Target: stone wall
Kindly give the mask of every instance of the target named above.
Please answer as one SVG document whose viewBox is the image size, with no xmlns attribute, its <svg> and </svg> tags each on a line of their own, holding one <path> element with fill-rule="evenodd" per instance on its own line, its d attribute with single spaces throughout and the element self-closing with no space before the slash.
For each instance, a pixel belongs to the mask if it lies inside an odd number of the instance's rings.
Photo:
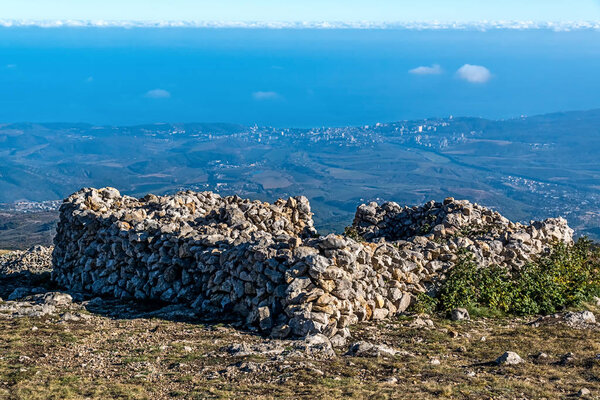
<svg viewBox="0 0 600 400">
<path fill-rule="evenodd" d="M 404 250 L 404 255 L 414 252 L 428 269 L 436 271 L 452 265 L 446 262 L 456 260 L 456 251 L 461 248 L 468 250 L 480 266 L 494 264 L 508 267 L 521 266 L 527 262 L 548 251 L 551 244 L 555 242 L 573 243 L 573 232 L 564 218 L 550 218 L 543 221 L 533 221 L 528 225 L 512 222 L 495 211 L 467 201 L 448 198 L 442 203 L 431 201 L 421 206 L 403 207 L 393 202 L 386 202 L 380 206 L 376 203 L 364 204 L 358 207 L 352 226 L 357 234 L 368 241 L 378 241 L 383 240 L 394 243 Z"/>
<path fill-rule="evenodd" d="M 435 289 L 435 284 L 454 263 L 458 248 L 465 247 L 472 251 L 483 266 L 493 262 L 508 266 L 520 264 L 548 250 L 549 243 L 554 240 L 570 241 L 572 233 L 564 220 L 554 219 L 525 226 L 514 224 L 494 212 L 467 202 L 448 199 L 443 204 L 431 202 L 421 207 L 403 208 L 393 203 L 360 205 L 352 228 L 361 236 L 352 238 L 332 234 L 324 237 L 316 237 L 309 203 L 305 197 L 294 197 L 271 204 L 209 193 L 182 192 L 172 196 L 159 197 L 152 195 L 139 199 L 121 195 L 115 188 L 81 190 L 67 198 L 61 207 L 53 257 L 53 277 L 61 285 L 74 290 L 126 299 L 153 300 L 188 304 L 203 313 L 222 313 L 240 315 L 248 324 L 277 337 L 300 336 L 320 332 L 341 342 L 349 335 L 348 326 L 359 321 L 384 318 L 407 309 L 414 294 Z"/>
</svg>

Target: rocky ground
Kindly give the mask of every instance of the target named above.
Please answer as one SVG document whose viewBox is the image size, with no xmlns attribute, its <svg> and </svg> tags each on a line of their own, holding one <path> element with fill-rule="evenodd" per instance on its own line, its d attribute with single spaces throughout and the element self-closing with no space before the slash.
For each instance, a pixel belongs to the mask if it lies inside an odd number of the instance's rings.
<svg viewBox="0 0 600 400">
<path fill-rule="evenodd" d="M 568 312 L 540 318 L 465 318 L 464 313 L 455 312 L 456 321 L 439 316 L 405 315 L 384 321 L 361 323 L 351 328 L 352 339 L 340 348 L 320 334 L 304 340 L 272 340 L 245 329 L 235 322 L 198 321 L 194 311 L 185 307 L 129 303 L 97 298 L 86 299 L 79 295 L 62 292 L 50 284 L 46 249 L 0 255 L 0 315 L 0 399 L 141 399 L 246 398 L 396 398 L 521 399 L 586 397 L 594 398 L 600 394 L 600 326 L 596 324 L 594 314 L 600 311 L 595 305 L 589 305 L 590 312 Z"/>
</svg>

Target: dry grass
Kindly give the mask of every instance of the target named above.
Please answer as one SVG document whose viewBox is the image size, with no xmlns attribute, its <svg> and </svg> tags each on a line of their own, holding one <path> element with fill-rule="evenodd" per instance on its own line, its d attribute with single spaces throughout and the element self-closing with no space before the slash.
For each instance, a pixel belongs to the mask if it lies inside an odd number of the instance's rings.
<svg viewBox="0 0 600 400">
<path fill-rule="evenodd" d="M 0 319 L 0 399 L 127 399 L 282 398 L 331 399 L 344 397 L 383 399 L 394 398 L 503 399 L 566 398 L 585 386 L 595 395 L 600 394 L 600 361 L 595 358 L 600 352 L 600 332 L 596 330 L 576 330 L 563 326 L 543 326 L 535 328 L 515 319 L 478 320 L 462 323 L 434 319 L 436 329 L 427 330 L 407 327 L 406 321 L 401 319 L 375 327 L 372 323 L 359 326 L 353 331 L 356 338 L 389 345 L 409 353 L 391 358 L 356 358 L 339 355 L 334 360 L 316 360 L 305 358 L 275 360 L 267 356 L 231 357 L 222 349 L 231 343 L 263 341 L 260 337 L 228 327 L 209 326 L 147 319 L 116 320 L 95 316 L 89 321 L 62 323 L 55 319 Z M 493 360 L 507 350 L 515 351 L 525 359 L 525 364 L 509 367 L 482 364 Z M 233 375 L 221 373 L 229 367 L 243 361 L 255 363 L 261 369 L 252 373 L 238 371 Z M 566 352 L 574 352 L 574 358 L 565 364 L 559 362 Z M 547 358 L 535 358 L 538 352 L 547 353 Z M 440 365 L 431 364 L 432 357 L 440 360 Z M 398 383 L 383 382 L 394 376 Z"/>
</svg>

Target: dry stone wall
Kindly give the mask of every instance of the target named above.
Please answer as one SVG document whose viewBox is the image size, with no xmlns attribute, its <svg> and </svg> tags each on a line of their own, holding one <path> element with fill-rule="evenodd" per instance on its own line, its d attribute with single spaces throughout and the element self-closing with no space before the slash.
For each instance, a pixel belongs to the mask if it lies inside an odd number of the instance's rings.
<svg viewBox="0 0 600 400">
<path fill-rule="evenodd" d="M 340 341 L 349 336 L 348 326 L 360 321 L 382 319 L 406 310 L 414 294 L 435 289 L 435 284 L 455 262 L 457 248 L 465 247 L 474 252 L 483 265 L 494 263 L 510 266 L 525 262 L 546 251 L 552 240 L 570 241 L 572 233 L 564 220 L 554 219 L 525 226 L 514 224 L 494 212 L 467 202 L 448 199 L 442 204 L 431 202 L 422 207 L 404 208 L 393 203 L 360 205 L 352 228 L 360 237 L 351 238 L 334 234 L 316 238 L 309 201 L 303 196 L 267 203 L 211 193 L 181 192 L 172 196 L 148 196 L 138 199 L 121 195 L 115 188 L 82 189 L 65 200 L 61 207 L 53 257 L 53 278 L 61 285 L 74 290 L 119 298 L 185 303 L 205 314 L 234 314 L 243 318 L 247 324 L 277 337 L 298 336 L 321 333 Z"/>
<path fill-rule="evenodd" d="M 380 206 L 376 203 L 364 204 L 358 207 L 353 224 L 356 234 L 368 241 L 378 241 L 383 240 L 394 243 L 402 249 L 404 257 L 412 254 L 421 261 L 419 265 L 431 271 L 443 270 L 453 265 L 458 249 L 465 249 L 473 255 L 478 265 L 483 266 L 494 264 L 509 268 L 522 265 L 549 251 L 551 245 L 556 242 L 563 242 L 569 244 L 573 243 L 573 232 L 564 218 L 550 218 L 543 221 L 533 221 L 528 225 L 512 222 L 495 211 L 467 201 L 448 198 L 442 203 L 431 201 L 421 206 L 403 207 L 393 202 L 386 202 Z"/>
</svg>

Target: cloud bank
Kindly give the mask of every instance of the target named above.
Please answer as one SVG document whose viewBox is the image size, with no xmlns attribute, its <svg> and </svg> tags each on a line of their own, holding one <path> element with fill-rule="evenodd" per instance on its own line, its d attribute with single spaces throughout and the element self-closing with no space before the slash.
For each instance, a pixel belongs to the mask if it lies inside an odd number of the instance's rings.
<svg viewBox="0 0 600 400">
<path fill-rule="evenodd" d="M 457 70 L 457 76 L 461 79 L 471 83 L 479 83 L 479 84 L 488 82 L 492 76 L 491 72 L 486 67 L 477 65 L 465 64 Z"/>
<path fill-rule="evenodd" d="M 280 98 L 280 96 L 277 92 L 271 91 L 257 91 L 252 93 L 252 97 L 256 100 L 272 100 Z"/>
<path fill-rule="evenodd" d="M 168 91 L 163 89 L 153 89 L 145 93 L 145 97 L 153 99 L 161 99 L 170 98 L 172 94 Z"/>
<path fill-rule="evenodd" d="M 443 70 L 440 65 L 436 64 L 431 65 L 433 66 L 420 66 L 416 68 L 414 68 L 408 71 L 409 73 L 417 75 L 435 75 L 443 73 Z"/>
<path fill-rule="evenodd" d="M 475 30 L 479 31 L 494 30 L 529 30 L 542 29 L 558 31 L 589 30 L 600 30 L 600 21 L 577 21 L 545 22 L 523 21 L 494 21 L 468 22 L 429 22 L 425 21 L 403 22 L 374 22 L 364 21 L 360 22 L 322 21 L 273 22 L 233 21 L 146 21 L 124 20 L 113 21 L 101 20 L 22 20 L 0 19 L 0 27 L 36 27 L 49 28 L 72 27 L 84 27 L 107 28 L 113 27 L 130 28 L 140 27 L 145 28 L 244 28 L 267 29 L 393 29 L 416 30 Z"/>
</svg>

